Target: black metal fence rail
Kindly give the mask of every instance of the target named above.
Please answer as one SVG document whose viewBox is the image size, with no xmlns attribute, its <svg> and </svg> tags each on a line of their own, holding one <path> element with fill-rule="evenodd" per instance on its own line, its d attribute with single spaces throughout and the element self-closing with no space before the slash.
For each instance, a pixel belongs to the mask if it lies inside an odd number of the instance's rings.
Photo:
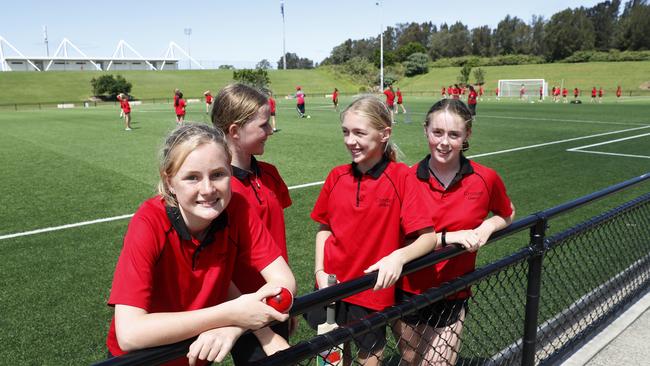
<svg viewBox="0 0 650 366">
<path fill-rule="evenodd" d="M 258 361 L 257 365 L 311 364 L 318 353 L 381 327 L 390 326 L 394 321 L 464 289 L 473 288 L 462 335 L 462 343 L 457 365 L 494 364 L 504 365 L 517 364 L 528 365 L 552 363 L 563 356 L 593 329 L 613 315 L 648 285 L 650 272 L 650 193 L 549 238 L 544 235 L 550 219 L 649 180 L 650 172 L 638 177 L 516 221 L 511 226 L 494 234 L 489 243 L 528 229 L 531 233 L 528 246 L 504 258 L 405 302 L 295 345 L 290 348 Z M 376 272 L 368 275 L 296 298 L 290 314 L 296 316 L 372 287 L 376 279 Z M 95 365 L 155 365 L 184 356 L 193 339 L 175 344 L 137 351 L 101 362 Z M 411 262 L 404 267 L 404 275 L 464 253 L 459 247 L 447 247 Z M 398 363 L 399 351 L 395 340 L 387 345 L 383 357 L 386 364 Z M 603 308 L 602 294 L 615 295 L 616 299 Z M 592 245 L 596 237 L 600 244 Z M 610 255 L 602 256 L 603 249 Z"/>
</svg>

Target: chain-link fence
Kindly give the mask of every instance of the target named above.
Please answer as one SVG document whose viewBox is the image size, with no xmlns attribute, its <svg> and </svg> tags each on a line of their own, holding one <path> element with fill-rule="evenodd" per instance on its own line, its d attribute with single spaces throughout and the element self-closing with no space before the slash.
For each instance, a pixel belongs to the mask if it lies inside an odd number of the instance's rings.
<svg viewBox="0 0 650 366">
<path fill-rule="evenodd" d="M 647 290 L 650 283 L 650 193 L 644 195 L 552 236 L 546 237 L 545 232 L 551 218 L 650 179 L 650 173 L 517 221 L 508 228 L 493 235 L 490 243 L 526 229 L 530 229 L 530 241 L 526 247 L 504 258 L 419 295 L 401 296 L 398 305 L 362 317 L 346 324 L 332 325 L 333 330 L 298 343 L 290 348 L 258 361 L 257 365 L 515 365 L 555 364 L 614 316 L 631 301 Z M 375 273 L 296 298 L 291 316 L 305 314 L 337 302 L 336 310 L 353 313 L 354 309 L 344 308 L 339 300 L 372 287 L 376 279 Z M 185 355 L 190 341 L 136 352 L 100 363 L 104 365 L 158 364 Z M 448 247 L 406 264 L 404 275 L 465 252 L 458 247 Z"/>
</svg>

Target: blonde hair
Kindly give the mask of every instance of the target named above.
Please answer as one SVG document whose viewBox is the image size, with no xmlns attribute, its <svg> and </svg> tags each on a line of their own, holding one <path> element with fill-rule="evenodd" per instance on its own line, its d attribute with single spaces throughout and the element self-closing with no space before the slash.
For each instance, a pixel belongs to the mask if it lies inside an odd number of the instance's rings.
<svg viewBox="0 0 650 366">
<path fill-rule="evenodd" d="M 343 111 L 340 116 L 342 122 L 343 121 L 347 113 L 354 113 L 361 117 L 368 119 L 372 128 L 381 131 L 392 126 L 391 115 L 386 105 L 377 98 L 371 95 L 365 95 L 356 99 L 347 107 Z M 399 155 L 399 149 L 394 143 L 389 140 L 386 143 L 384 151 L 385 155 L 392 161 L 397 161 Z"/>
<path fill-rule="evenodd" d="M 159 172 L 160 178 L 157 189 L 158 193 L 165 201 L 169 206 L 177 206 L 178 203 L 168 184 L 167 179 L 176 175 L 187 157 L 190 153 L 200 146 L 213 142 L 222 147 L 224 150 L 229 168 L 232 158 L 223 132 L 211 126 L 200 124 L 188 124 L 179 127 L 172 131 L 168 136 L 160 153 L 160 157 Z"/>
<path fill-rule="evenodd" d="M 219 91 L 215 98 L 211 115 L 211 120 L 214 127 L 219 129 L 227 134 L 229 126 L 233 124 L 241 127 L 255 117 L 260 108 L 268 104 L 268 97 L 261 91 L 245 84 L 236 83 L 228 85 Z"/>
</svg>

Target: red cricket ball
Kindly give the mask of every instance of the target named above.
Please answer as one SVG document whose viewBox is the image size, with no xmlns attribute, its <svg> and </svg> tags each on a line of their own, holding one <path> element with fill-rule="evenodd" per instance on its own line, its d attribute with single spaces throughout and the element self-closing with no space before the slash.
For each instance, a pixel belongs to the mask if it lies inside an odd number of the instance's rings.
<svg viewBox="0 0 650 366">
<path fill-rule="evenodd" d="M 282 313 L 287 313 L 293 304 L 293 295 L 289 290 L 285 288 L 281 288 L 281 290 L 279 294 L 272 296 L 266 298 L 266 304 L 272 307 L 278 311 Z"/>
</svg>

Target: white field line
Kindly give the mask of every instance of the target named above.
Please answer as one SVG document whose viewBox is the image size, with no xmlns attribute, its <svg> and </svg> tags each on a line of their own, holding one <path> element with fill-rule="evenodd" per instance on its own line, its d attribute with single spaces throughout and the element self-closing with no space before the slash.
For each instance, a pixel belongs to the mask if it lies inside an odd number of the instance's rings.
<svg viewBox="0 0 650 366">
<path fill-rule="evenodd" d="M 34 230 L 23 232 L 4 235 L 0 236 L 0 240 L 2 240 L 19 237 L 54 231 L 70 228 L 89 225 L 93 224 L 118 220 L 132 217 L 133 214 L 124 215 L 118 216 L 71 224 Z M 524 150 L 545 146 L 567 142 L 620 133 L 642 129 L 646 128 L 650 128 L 650 125 L 646 126 L 604 133 L 574 138 L 527 146 L 516 148 L 468 156 L 469 159 L 474 158 Z M 317 181 L 319 182 L 314 182 L 288 187 L 289 190 L 299 189 L 323 184 L 325 181 Z"/>
<path fill-rule="evenodd" d="M 601 124 L 624 125 L 642 125 L 647 126 L 647 123 L 637 123 L 625 122 L 603 121 L 586 120 L 564 119 L 545 118 L 529 117 L 519 117 L 505 116 L 483 115 L 477 115 L 478 119 L 485 117 L 489 118 L 502 119 L 534 120 L 546 121 L 561 122 L 584 123 L 595 124 Z"/>
<path fill-rule="evenodd" d="M 650 136 L 650 132 L 645 134 L 638 135 L 602 142 L 568 149 L 565 151 L 572 152 L 576 152 L 596 154 L 628 157 L 643 158 L 650 159 L 650 156 L 638 155 L 617 153 L 605 152 L 589 150 L 584 150 L 591 147 L 604 145 L 637 138 L 648 136 Z"/>
</svg>

